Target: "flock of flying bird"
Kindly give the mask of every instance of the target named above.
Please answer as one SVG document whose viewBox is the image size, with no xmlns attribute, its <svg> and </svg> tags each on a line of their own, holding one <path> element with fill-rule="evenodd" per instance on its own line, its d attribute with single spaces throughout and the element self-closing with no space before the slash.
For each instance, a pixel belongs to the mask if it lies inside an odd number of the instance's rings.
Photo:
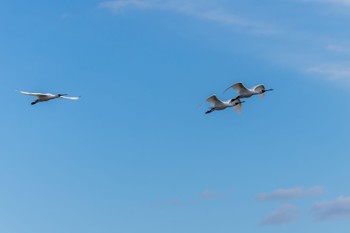
<svg viewBox="0 0 350 233">
<path fill-rule="evenodd" d="M 260 84 L 249 89 L 244 86 L 242 82 L 238 82 L 225 89 L 224 93 L 232 87 L 238 94 L 238 96 L 232 99 L 226 101 L 222 101 L 215 96 L 217 95 L 213 95 L 208 98 L 207 97 L 207 101 L 211 103 L 212 107 L 204 113 L 206 114 L 210 113 L 216 110 L 223 110 L 229 107 L 233 107 L 238 113 L 242 111 L 242 103 L 246 102 L 240 100 L 243 98 L 248 98 L 254 95 L 258 95 L 263 98 L 265 92 L 274 90 L 272 89 L 265 89 L 264 85 Z M 62 94 L 40 93 L 34 93 L 30 92 L 18 91 L 22 94 L 31 96 L 36 97 L 36 100 L 31 103 L 32 106 L 38 103 L 60 98 L 72 100 L 78 100 L 81 96 L 72 97 L 68 97 L 67 94 Z"/>
<path fill-rule="evenodd" d="M 211 103 L 212 107 L 207 111 L 204 113 L 206 114 L 210 113 L 216 110 L 223 110 L 229 107 L 233 107 L 238 113 L 240 113 L 242 108 L 242 103 L 246 102 L 245 101 L 241 101 L 241 98 L 248 98 L 254 95 L 258 95 L 263 98 L 265 92 L 274 90 L 272 89 L 265 89 L 265 86 L 262 84 L 257 85 L 250 89 L 246 88 L 243 84 L 242 82 L 238 82 L 225 89 L 223 93 L 224 93 L 231 88 L 233 88 L 238 94 L 238 96 L 232 99 L 230 99 L 226 101 L 222 101 L 215 96 L 217 95 L 213 95 L 208 98 L 207 101 Z"/>
</svg>

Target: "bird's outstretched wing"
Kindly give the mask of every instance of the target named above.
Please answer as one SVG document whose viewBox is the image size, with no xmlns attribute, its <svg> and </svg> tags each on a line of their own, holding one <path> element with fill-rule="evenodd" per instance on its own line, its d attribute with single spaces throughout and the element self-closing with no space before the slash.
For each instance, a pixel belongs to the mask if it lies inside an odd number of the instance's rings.
<svg viewBox="0 0 350 233">
<path fill-rule="evenodd" d="M 222 101 L 217 98 L 216 95 L 213 95 L 208 98 L 207 99 L 208 103 L 209 102 L 214 106 L 216 106 L 222 104 Z"/>
<path fill-rule="evenodd" d="M 263 90 L 265 90 L 265 86 L 263 84 L 259 84 L 259 85 L 253 87 L 253 90 L 257 92 L 259 92 Z M 264 97 L 264 93 L 260 93 L 262 94 L 259 94 L 259 97 L 263 98 Z"/>
<path fill-rule="evenodd" d="M 80 96 L 75 97 L 71 97 L 61 96 L 60 98 L 68 99 L 73 100 L 79 100 L 80 98 Z"/>
<path fill-rule="evenodd" d="M 22 94 L 27 95 L 34 96 L 35 97 L 39 97 L 37 98 L 41 97 L 45 97 L 51 94 L 41 93 L 35 93 L 27 92 L 16 90 L 17 91 Z"/>
<path fill-rule="evenodd" d="M 233 108 L 238 114 L 241 113 L 242 109 L 242 104 L 244 101 L 239 100 L 241 99 L 237 99 L 233 101 L 235 102 L 234 103 L 237 105 L 233 106 Z"/>
<path fill-rule="evenodd" d="M 232 88 L 240 95 L 244 94 L 245 93 L 250 91 L 244 86 L 242 82 L 237 82 L 239 83 L 236 83 L 232 85 L 224 90 L 224 94 L 228 89 Z"/>
</svg>

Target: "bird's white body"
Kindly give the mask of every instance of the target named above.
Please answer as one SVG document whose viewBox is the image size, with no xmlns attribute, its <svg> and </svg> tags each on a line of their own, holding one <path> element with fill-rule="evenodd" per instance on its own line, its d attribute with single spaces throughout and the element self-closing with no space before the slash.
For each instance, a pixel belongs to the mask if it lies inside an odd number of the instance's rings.
<svg viewBox="0 0 350 233">
<path fill-rule="evenodd" d="M 19 91 L 21 94 L 33 96 L 37 98 L 36 101 L 32 102 L 31 104 L 33 105 L 39 102 L 42 102 L 51 100 L 59 98 L 61 98 L 73 100 L 77 100 L 81 97 L 68 97 L 64 96 L 67 94 L 60 94 L 42 93 L 33 93 L 29 92 Z"/>
<path fill-rule="evenodd" d="M 265 92 L 267 91 L 271 91 L 273 89 L 270 89 L 266 90 L 264 85 L 262 84 L 260 84 L 249 89 L 244 86 L 243 83 L 239 82 L 238 82 L 225 89 L 224 93 L 225 92 L 229 89 L 232 88 L 238 93 L 238 97 L 236 98 L 248 98 L 254 95 L 258 95 L 261 97 L 263 97 Z"/>
<path fill-rule="evenodd" d="M 207 112 L 205 113 L 208 113 L 215 110 L 223 110 L 229 107 L 233 107 L 238 113 L 240 113 L 242 108 L 242 104 L 243 102 L 238 99 L 235 100 L 231 99 L 226 101 L 222 101 L 215 96 L 217 95 L 213 95 L 208 98 L 206 100 L 212 104 L 212 108 Z"/>
</svg>

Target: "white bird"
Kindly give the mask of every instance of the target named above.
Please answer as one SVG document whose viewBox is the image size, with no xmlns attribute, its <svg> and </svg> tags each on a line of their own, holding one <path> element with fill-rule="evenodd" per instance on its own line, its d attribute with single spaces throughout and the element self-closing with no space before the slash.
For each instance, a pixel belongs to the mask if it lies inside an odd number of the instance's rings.
<svg viewBox="0 0 350 233">
<path fill-rule="evenodd" d="M 223 110 L 229 107 L 233 107 L 238 113 L 240 113 L 242 109 L 242 103 L 244 103 L 244 101 L 242 101 L 239 99 L 231 99 L 226 101 L 222 101 L 215 96 L 217 95 L 212 95 L 206 100 L 212 104 L 212 108 L 211 108 L 206 112 L 204 113 L 206 114 L 210 113 L 215 110 Z"/>
<path fill-rule="evenodd" d="M 224 94 L 228 89 L 233 88 L 238 94 L 238 96 L 234 99 L 244 98 L 248 98 L 254 95 L 258 95 L 261 97 L 263 97 L 265 92 L 274 90 L 272 89 L 265 89 L 265 86 L 261 84 L 258 85 L 253 87 L 254 88 L 249 89 L 244 86 L 242 82 L 238 82 L 225 89 Z"/>
<path fill-rule="evenodd" d="M 61 98 L 73 100 L 77 100 L 81 97 L 66 97 L 67 94 L 60 94 L 42 93 L 34 93 L 21 91 L 17 91 L 21 93 L 21 94 L 33 96 L 37 98 L 34 102 L 31 103 L 31 105 L 33 105 L 39 102 L 42 102 L 51 100 L 59 98 Z"/>
</svg>

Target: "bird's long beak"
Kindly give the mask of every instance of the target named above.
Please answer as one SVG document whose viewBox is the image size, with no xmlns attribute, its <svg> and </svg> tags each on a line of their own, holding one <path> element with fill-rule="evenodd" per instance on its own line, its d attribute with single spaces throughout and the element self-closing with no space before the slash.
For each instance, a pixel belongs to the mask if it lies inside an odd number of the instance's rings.
<svg viewBox="0 0 350 233">
<path fill-rule="evenodd" d="M 264 90 L 267 91 L 273 91 L 275 89 L 266 89 L 268 90 Z"/>
</svg>

